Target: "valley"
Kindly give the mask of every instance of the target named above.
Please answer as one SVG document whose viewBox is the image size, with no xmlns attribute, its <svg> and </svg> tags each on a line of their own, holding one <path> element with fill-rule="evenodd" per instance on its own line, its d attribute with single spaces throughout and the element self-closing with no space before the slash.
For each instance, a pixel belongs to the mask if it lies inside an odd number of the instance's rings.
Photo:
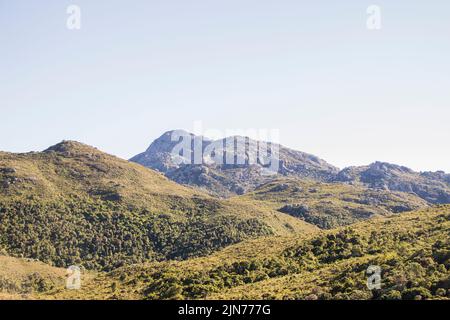
<svg viewBox="0 0 450 320">
<path fill-rule="evenodd" d="M 317 168 L 293 163 L 301 159 L 316 159 L 303 153 L 288 151 L 292 158 L 280 167 L 304 168 L 297 173 L 282 172 L 275 176 L 247 176 L 243 173 L 256 170 L 253 165 L 222 168 L 202 166 L 221 175 L 225 180 L 213 178 L 214 184 L 177 183 L 169 171 L 161 172 L 110 155 L 90 146 L 74 141 L 64 141 L 43 151 L 18 154 L 0 152 L 0 299 L 326 299 L 448 299 L 449 265 L 450 206 L 444 204 L 447 174 L 441 173 L 421 173 L 420 184 L 428 193 L 391 182 L 387 187 L 369 184 L 367 169 L 346 169 L 340 171 L 320 160 L 311 161 L 323 165 L 329 176 L 317 175 Z M 383 289 L 367 290 L 365 271 L 369 265 L 380 265 L 383 271 Z M 82 284 L 79 290 L 66 290 L 67 269 L 72 264 L 82 269 Z M 378 165 L 376 170 L 401 170 L 412 185 L 417 174 L 404 168 Z M 240 185 L 246 180 L 245 192 L 236 192 L 227 184 Z M 196 171 L 199 165 L 184 165 L 173 170 Z M 400 181 L 402 175 L 389 173 L 390 180 Z M 224 190 L 221 195 L 209 191 Z M 162 159 L 159 152 L 153 159 Z M 222 188 L 214 189 L 217 182 Z"/>
</svg>

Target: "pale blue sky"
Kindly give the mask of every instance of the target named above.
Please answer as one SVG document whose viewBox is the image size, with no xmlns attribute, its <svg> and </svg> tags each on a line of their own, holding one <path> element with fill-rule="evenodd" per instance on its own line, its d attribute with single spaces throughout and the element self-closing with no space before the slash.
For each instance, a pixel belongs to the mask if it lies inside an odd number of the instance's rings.
<svg viewBox="0 0 450 320">
<path fill-rule="evenodd" d="M 417 170 L 450 170 L 450 0 L 345 1 L 227 0 L 102 1 L 96 0 L 50 1 L 0 0 L 0 150 L 19 152 L 43 149 L 64 139 L 78 140 L 124 158 L 128 158 L 146 149 L 150 142 L 167 130 L 179 128 L 191 131 L 195 120 L 201 120 L 205 128 L 224 130 L 254 128 L 280 129 L 280 142 L 286 146 L 315 154 L 340 167 L 366 164 L 378 160 L 402 164 Z M 82 11 L 82 30 L 72 32 L 66 28 L 66 7 L 71 4 L 79 5 Z M 382 31 L 369 31 L 366 27 L 366 9 L 373 3 L 382 8 Z"/>
</svg>

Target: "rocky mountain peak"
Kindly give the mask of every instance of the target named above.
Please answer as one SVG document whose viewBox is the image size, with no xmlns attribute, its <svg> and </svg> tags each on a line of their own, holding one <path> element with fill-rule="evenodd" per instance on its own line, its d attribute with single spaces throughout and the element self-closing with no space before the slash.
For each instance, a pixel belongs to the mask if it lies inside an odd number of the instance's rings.
<svg viewBox="0 0 450 320">
<path fill-rule="evenodd" d="M 367 166 L 349 167 L 344 169 L 336 176 L 335 181 L 353 184 L 361 184 L 370 188 L 411 193 L 415 194 L 431 203 L 450 203 L 450 176 L 441 171 L 435 172 L 416 172 L 409 168 L 384 162 L 375 162 Z"/>
<path fill-rule="evenodd" d="M 293 176 L 321 181 L 329 180 L 337 174 L 339 170 L 316 156 L 287 148 L 281 145 L 264 141 L 259 141 L 238 135 L 216 140 L 213 140 L 181 130 L 175 130 L 167 132 L 151 143 L 150 147 L 144 152 L 130 159 L 132 161 L 153 169 L 163 172 L 169 178 L 179 183 L 197 186 L 216 194 L 226 196 L 247 191 L 268 180 L 270 175 Z"/>
<path fill-rule="evenodd" d="M 314 155 L 284 147 L 278 144 L 254 140 L 247 137 L 233 136 L 216 140 L 212 140 L 181 130 L 173 130 L 165 133 L 153 142 L 146 151 L 132 158 L 131 160 L 147 167 L 158 170 L 174 181 L 179 183 L 198 187 L 218 196 L 230 196 L 244 193 L 272 180 L 277 177 L 290 177 L 323 182 L 334 182 L 361 185 L 369 188 L 412 193 L 431 203 L 450 203 L 450 175 L 442 171 L 434 172 L 416 172 L 407 167 L 385 162 L 377 161 L 365 166 L 357 166 L 345 168 L 341 170 Z M 180 153 L 180 142 L 185 151 Z M 182 143 L 183 139 L 187 139 L 188 143 Z"/>
</svg>

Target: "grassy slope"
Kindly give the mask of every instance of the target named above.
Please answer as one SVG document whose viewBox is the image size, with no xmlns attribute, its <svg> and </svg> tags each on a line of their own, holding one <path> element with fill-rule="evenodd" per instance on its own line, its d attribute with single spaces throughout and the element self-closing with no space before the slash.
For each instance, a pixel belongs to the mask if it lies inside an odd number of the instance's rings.
<svg viewBox="0 0 450 320">
<path fill-rule="evenodd" d="M 0 299 L 28 299 L 32 298 L 40 292 L 51 290 L 55 288 L 62 288 L 65 283 L 66 270 L 49 266 L 41 262 L 28 259 L 23 259 L 4 256 L 0 255 Z"/>
<path fill-rule="evenodd" d="M 0 243 L 10 255 L 36 258 L 47 263 L 62 267 L 79 263 L 90 269 L 111 269 L 122 265 L 152 260 L 183 258 L 208 254 L 217 249 L 247 239 L 266 235 L 316 232 L 315 227 L 285 214 L 272 210 L 261 209 L 251 203 L 237 204 L 231 201 L 219 200 L 172 182 L 158 173 L 138 165 L 101 152 L 96 149 L 77 142 L 63 142 L 43 152 L 22 154 L 16 154 L 0 152 Z"/>
<path fill-rule="evenodd" d="M 442 206 L 396 216 L 382 217 L 314 235 L 262 238 L 241 243 L 228 247 L 209 256 L 180 261 L 141 264 L 120 268 L 108 274 L 102 274 L 86 283 L 81 291 L 54 290 L 37 297 L 44 299 L 192 299 L 341 299 L 405 298 L 443 299 L 448 295 L 450 270 L 450 206 Z M 380 265 L 383 271 L 382 291 L 371 291 L 366 288 L 366 270 L 369 265 Z"/>
</svg>

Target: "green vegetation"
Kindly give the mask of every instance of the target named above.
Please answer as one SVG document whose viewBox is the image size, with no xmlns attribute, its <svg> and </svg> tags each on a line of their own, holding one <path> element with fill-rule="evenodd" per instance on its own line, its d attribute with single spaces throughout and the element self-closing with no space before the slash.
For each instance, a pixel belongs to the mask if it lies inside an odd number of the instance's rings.
<svg viewBox="0 0 450 320">
<path fill-rule="evenodd" d="M 29 257 L 61 267 L 72 265 L 82 265 L 88 269 L 110 270 L 128 264 L 143 262 L 147 260 L 184 259 L 192 256 L 208 254 L 217 249 L 243 240 L 247 238 L 273 234 L 269 227 L 256 219 L 239 220 L 235 219 L 225 219 L 222 215 L 192 213 L 189 218 L 181 219 L 165 214 L 152 214 L 146 211 L 130 210 L 123 206 L 111 202 L 91 201 L 87 200 L 81 201 L 45 204 L 33 202 L 14 202 L 9 205 L 3 203 L 0 209 L 0 241 L 11 255 Z"/>
<path fill-rule="evenodd" d="M 340 226 L 348 225 L 356 222 L 377 216 L 385 216 L 395 213 L 407 212 L 428 206 L 427 202 L 414 195 L 400 192 L 392 192 L 348 185 L 336 183 L 323 183 L 311 181 L 291 179 L 281 179 L 262 185 L 252 192 L 237 198 L 244 202 L 256 202 L 258 206 L 275 209 L 315 225 L 323 229 L 330 229 Z"/>
<path fill-rule="evenodd" d="M 9 255 L 36 259 L 61 268 L 76 264 L 95 270 L 110 270 L 124 265 L 138 263 L 149 260 L 180 259 L 209 254 L 215 250 L 250 238 L 276 234 L 286 234 L 298 232 L 313 232 L 315 228 L 295 218 L 269 210 L 263 210 L 251 205 L 239 205 L 229 201 L 215 199 L 171 182 L 160 174 L 140 166 L 103 153 L 93 148 L 74 142 L 64 142 L 41 153 L 18 154 L 0 153 L 0 244 Z"/>
<path fill-rule="evenodd" d="M 93 148 L 74 142 L 63 142 L 41 153 L 16 154 L 0 153 L 0 298 L 53 299 L 391 299 L 449 299 L 450 241 L 450 206 L 429 207 L 425 201 L 411 194 L 374 190 L 349 185 L 286 179 L 270 182 L 246 195 L 220 200 L 191 189 L 175 184 L 156 172 L 103 153 Z M 71 265 L 83 266 L 82 290 L 65 290 L 65 268 Z M 382 269 L 382 285 L 380 290 L 367 290 L 367 267 L 375 264 Z"/>
<path fill-rule="evenodd" d="M 168 261 L 122 267 L 100 276 L 78 292 L 56 290 L 43 294 L 40 298 L 115 299 L 445 299 L 449 298 L 450 271 L 450 207 L 446 206 L 387 218 L 381 218 L 318 234 L 301 237 L 266 237 L 233 245 L 206 257 L 194 258 L 182 261 Z M 369 290 L 366 286 L 367 277 L 366 270 L 371 265 L 380 266 L 382 271 L 381 290 Z M 114 283 L 114 292 L 110 289 Z"/>
</svg>

